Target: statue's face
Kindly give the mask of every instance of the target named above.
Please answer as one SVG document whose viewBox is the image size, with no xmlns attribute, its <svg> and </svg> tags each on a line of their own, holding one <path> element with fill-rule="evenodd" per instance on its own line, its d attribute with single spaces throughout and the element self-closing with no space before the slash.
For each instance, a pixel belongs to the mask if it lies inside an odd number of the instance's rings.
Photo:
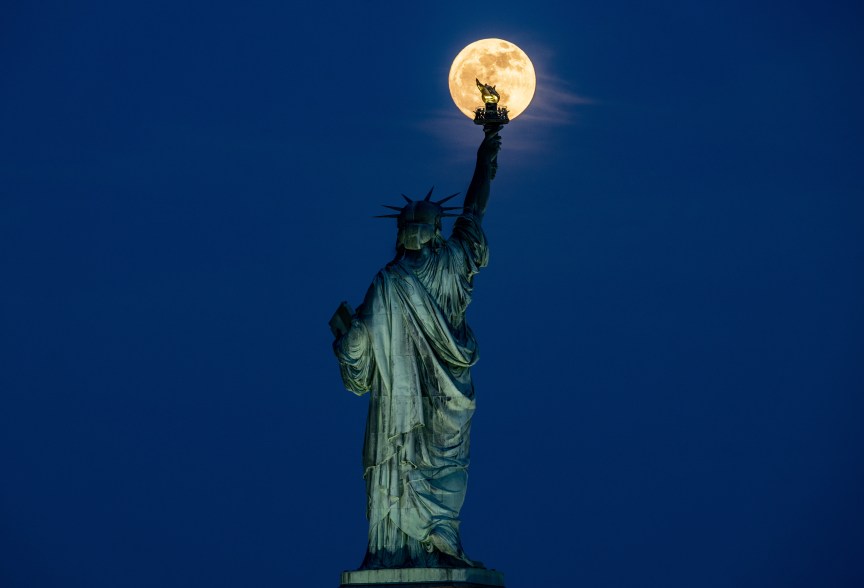
<svg viewBox="0 0 864 588">
<path fill-rule="evenodd" d="M 406 225 L 399 230 L 398 237 L 398 244 L 408 250 L 419 250 L 434 238 L 436 231 L 435 226 L 430 224 L 412 223 Z"/>
</svg>

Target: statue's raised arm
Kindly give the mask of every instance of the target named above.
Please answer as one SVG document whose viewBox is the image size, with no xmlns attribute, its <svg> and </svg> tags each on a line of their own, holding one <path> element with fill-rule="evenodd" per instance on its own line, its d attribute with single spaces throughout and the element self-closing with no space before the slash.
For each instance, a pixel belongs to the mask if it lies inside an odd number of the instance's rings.
<svg viewBox="0 0 864 588">
<path fill-rule="evenodd" d="M 484 128 L 485 137 L 478 150 L 475 171 L 465 197 L 464 206 L 464 213 L 474 215 L 481 222 L 487 208 L 490 192 L 490 184 L 496 173 L 497 167 L 497 158 L 501 143 L 501 139 L 498 133 L 501 127 L 495 124 Z"/>
</svg>

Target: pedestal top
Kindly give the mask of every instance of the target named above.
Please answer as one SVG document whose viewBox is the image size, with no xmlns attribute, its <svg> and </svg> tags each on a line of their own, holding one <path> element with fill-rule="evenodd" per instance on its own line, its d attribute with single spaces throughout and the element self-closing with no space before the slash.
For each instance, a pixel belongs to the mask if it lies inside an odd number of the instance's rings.
<svg viewBox="0 0 864 588">
<path fill-rule="evenodd" d="M 373 588 L 379 586 L 390 588 L 399 588 L 413 586 L 428 588 L 438 587 L 471 588 L 504 587 L 504 578 L 502 573 L 495 570 L 476 568 L 396 568 L 370 570 L 346 571 L 341 574 L 341 587 L 358 587 Z"/>
</svg>

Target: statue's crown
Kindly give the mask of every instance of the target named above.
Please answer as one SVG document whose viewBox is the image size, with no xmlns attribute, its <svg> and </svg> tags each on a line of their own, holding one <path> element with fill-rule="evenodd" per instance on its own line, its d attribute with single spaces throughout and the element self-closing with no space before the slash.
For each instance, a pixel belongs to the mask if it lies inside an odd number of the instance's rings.
<svg viewBox="0 0 864 588">
<path fill-rule="evenodd" d="M 460 193 L 456 193 L 437 201 L 432 201 L 431 197 L 434 186 L 422 200 L 413 200 L 403 194 L 406 203 L 403 207 L 387 205 L 383 207 L 399 212 L 395 214 L 379 215 L 375 218 L 397 218 L 399 228 L 412 224 L 426 224 L 437 226 L 441 217 L 453 217 L 459 215 L 448 213 L 448 211 L 460 209 L 460 206 L 444 206 L 442 205 Z"/>
</svg>

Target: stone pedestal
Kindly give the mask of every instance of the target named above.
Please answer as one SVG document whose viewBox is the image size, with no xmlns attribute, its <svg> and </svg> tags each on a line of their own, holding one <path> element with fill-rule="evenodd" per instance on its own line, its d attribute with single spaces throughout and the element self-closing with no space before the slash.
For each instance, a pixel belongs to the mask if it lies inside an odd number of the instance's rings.
<svg viewBox="0 0 864 588">
<path fill-rule="evenodd" d="M 341 573 L 341 588 L 497 588 L 505 587 L 503 574 L 495 570 L 472 568 L 397 568 L 391 569 L 348 571 Z"/>
</svg>

